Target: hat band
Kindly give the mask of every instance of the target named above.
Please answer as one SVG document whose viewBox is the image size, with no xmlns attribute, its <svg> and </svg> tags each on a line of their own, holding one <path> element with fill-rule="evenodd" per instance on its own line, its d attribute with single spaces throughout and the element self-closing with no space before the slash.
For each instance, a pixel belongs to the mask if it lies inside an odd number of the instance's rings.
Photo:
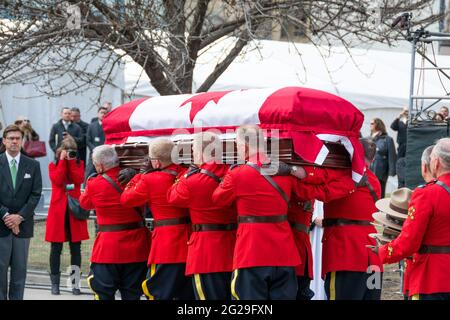
<svg viewBox="0 0 450 320">
<path fill-rule="evenodd" d="M 403 209 L 396 206 L 391 203 L 389 203 L 389 205 L 390 209 L 391 209 L 400 213 L 406 214 L 408 213 L 408 209 Z"/>
<path fill-rule="evenodd" d="M 403 220 L 397 219 L 396 219 L 388 214 L 386 214 L 386 218 L 387 220 L 396 224 L 400 226 L 404 225 L 403 224 Z"/>
</svg>

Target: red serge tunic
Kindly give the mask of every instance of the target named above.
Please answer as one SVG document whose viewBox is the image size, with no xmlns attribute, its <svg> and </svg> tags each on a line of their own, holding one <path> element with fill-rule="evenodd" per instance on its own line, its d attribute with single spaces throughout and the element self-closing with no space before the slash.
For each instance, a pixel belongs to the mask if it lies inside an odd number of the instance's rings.
<svg viewBox="0 0 450 320">
<path fill-rule="evenodd" d="M 324 219 L 331 219 L 340 218 L 344 219 L 373 221 L 372 214 L 376 211 L 375 202 L 367 186 L 356 188 L 349 170 L 337 169 L 325 169 L 314 167 L 305 167 L 308 176 L 299 182 L 300 199 L 317 199 L 324 202 Z M 373 226 L 363 226 L 347 225 L 345 226 L 332 226 L 324 228 L 324 233 L 322 241 L 322 279 L 328 272 L 339 271 L 351 271 L 366 272 L 369 266 L 376 267 L 376 270 L 382 271 L 382 265 L 377 256 L 365 246 L 376 244 L 374 239 L 370 238 L 368 234 L 377 232 Z M 373 173 L 367 170 L 368 179 L 379 197 L 381 190 L 380 184 Z"/>
<path fill-rule="evenodd" d="M 150 246 L 150 232 L 145 226 L 138 229 L 110 232 L 99 232 L 95 240 L 92 252 L 91 259 L 92 263 L 112 263 L 116 264 L 140 262 L 145 262 L 148 258 Z M 98 225 L 124 224 L 142 221 L 142 216 L 132 208 L 127 208 L 121 205 L 120 200 L 121 194 L 106 180 L 100 174 L 89 179 L 84 193 L 80 197 L 80 205 L 85 209 L 96 209 Z M 118 184 L 117 179 L 119 168 L 117 167 L 107 171 L 106 174 Z"/>
<path fill-rule="evenodd" d="M 218 184 L 213 178 L 201 173 L 196 173 L 191 175 L 187 174 L 181 177 L 172 187 L 168 192 L 168 200 L 170 204 L 189 208 L 189 211 L 192 224 L 227 224 L 236 223 L 236 213 L 234 207 L 229 206 L 225 208 L 219 207 L 211 198 L 212 193 L 216 188 Z M 186 265 L 186 275 L 206 273 L 223 272 L 232 272 L 233 254 L 235 244 L 236 230 L 231 231 L 208 231 L 192 232 L 191 236 L 188 243 L 188 251 Z M 219 177 L 223 177 L 228 170 L 228 165 L 211 163 L 205 163 L 199 167 L 207 170 Z"/>
<path fill-rule="evenodd" d="M 67 192 L 73 197 L 78 199 L 80 195 L 80 186 L 84 180 L 84 165 L 82 160 L 77 164 L 77 160 L 64 160 L 57 161 L 57 164 L 49 163 L 49 174 L 52 187 L 52 194 L 46 224 L 45 241 L 52 242 L 65 242 L 67 241 L 78 242 L 89 239 L 86 220 L 77 220 L 69 211 L 70 240 L 65 228 L 66 218 L 66 213 L 68 202 L 66 192 L 66 184 L 74 184 L 74 189 Z"/>
<path fill-rule="evenodd" d="M 428 183 L 425 187 L 415 189 L 410 202 L 408 212 L 408 216 L 404 224 L 400 235 L 393 241 L 379 248 L 379 255 L 384 263 L 393 263 L 412 255 L 413 257 L 413 267 L 408 270 L 409 278 L 409 295 L 421 294 L 444 293 L 450 293 L 450 282 L 448 276 L 450 273 L 450 254 L 441 254 L 431 253 L 419 254 L 419 250 L 422 245 L 435 246 L 450 246 L 450 196 L 445 189 L 438 185 L 435 181 Z M 450 174 L 445 174 L 437 179 L 450 187 Z"/>
<path fill-rule="evenodd" d="M 168 172 L 160 171 L 154 171 L 149 173 L 136 175 L 128 184 L 121 196 L 121 203 L 127 207 L 136 207 L 147 203 L 151 211 L 155 221 L 185 217 L 189 215 L 188 209 L 176 207 L 168 203 L 167 196 L 168 189 L 173 185 L 176 177 Z M 152 233 L 152 240 L 150 254 L 148 260 L 148 265 L 155 264 L 182 263 L 186 263 L 187 249 L 187 243 L 190 235 L 191 229 L 190 223 L 155 227 Z M 173 164 L 163 169 L 173 171 L 181 174 L 186 171 L 183 167 Z"/>
<path fill-rule="evenodd" d="M 240 223 L 238 227 L 236 245 L 234 256 L 233 269 L 266 266 L 296 266 L 301 263 L 293 234 L 288 221 L 274 223 Z M 288 207 L 286 202 L 274 187 L 270 185 L 259 172 L 247 165 L 241 165 L 230 170 L 212 196 L 212 201 L 219 206 L 229 205 L 236 201 L 238 215 L 264 216 L 281 215 L 286 215 Z M 272 178 L 289 197 L 295 183 L 295 178 L 291 176 L 276 176 Z M 249 158 L 249 161 L 261 167 L 261 163 L 256 159 L 263 159 L 262 155 Z"/>
<path fill-rule="evenodd" d="M 296 276 L 305 276 L 313 280 L 313 261 L 311 245 L 309 233 L 297 229 L 291 226 L 293 231 L 295 242 L 300 256 L 301 264 L 296 267 Z M 302 225 L 306 227 L 308 231 L 310 226 L 314 208 L 313 201 L 299 201 L 295 195 L 290 202 L 291 206 L 288 210 L 288 220 Z"/>
</svg>

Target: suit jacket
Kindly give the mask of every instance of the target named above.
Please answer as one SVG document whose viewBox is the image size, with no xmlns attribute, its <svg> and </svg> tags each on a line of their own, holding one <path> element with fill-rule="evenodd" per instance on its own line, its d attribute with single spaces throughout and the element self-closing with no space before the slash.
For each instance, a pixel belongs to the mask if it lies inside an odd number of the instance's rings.
<svg viewBox="0 0 450 320">
<path fill-rule="evenodd" d="M 0 219 L 7 213 L 13 214 L 18 213 L 25 219 L 20 225 L 20 232 L 17 237 L 24 238 L 29 238 L 33 237 L 33 231 L 34 223 L 33 218 L 34 214 L 34 210 L 40 200 L 42 189 L 42 180 L 39 162 L 24 155 L 21 155 L 16 178 L 16 186 L 14 190 L 11 177 L 10 170 L 6 155 L 4 153 L 0 155 L 0 175 L 2 183 L 0 183 Z M 5 237 L 12 231 L 0 220 L 0 237 Z"/>
<path fill-rule="evenodd" d="M 79 126 L 80 126 L 82 133 L 82 140 L 81 144 L 78 144 L 78 150 L 80 157 L 79 157 L 85 164 L 86 162 L 86 157 L 87 153 L 86 148 L 86 137 L 89 124 L 81 120 L 79 121 L 81 122 L 75 123 Z"/>
<path fill-rule="evenodd" d="M 84 143 L 82 130 L 80 126 L 75 123 L 71 122 L 66 130 L 61 120 L 57 121 L 52 127 L 50 134 L 49 140 L 49 144 L 54 153 L 60 145 L 63 139 L 63 133 L 66 131 L 74 138 L 76 142 L 78 147 L 82 146 Z"/>
<path fill-rule="evenodd" d="M 95 147 L 99 146 L 104 144 L 105 139 L 105 135 L 102 126 L 98 121 L 94 121 L 89 124 L 89 126 L 87 130 L 87 145 L 90 151 L 91 153 Z"/>
<path fill-rule="evenodd" d="M 405 157 L 406 153 L 407 133 L 407 125 L 398 118 L 397 118 L 392 122 L 391 127 L 391 129 L 398 132 L 397 138 L 398 148 L 398 158 L 400 158 Z"/>
</svg>

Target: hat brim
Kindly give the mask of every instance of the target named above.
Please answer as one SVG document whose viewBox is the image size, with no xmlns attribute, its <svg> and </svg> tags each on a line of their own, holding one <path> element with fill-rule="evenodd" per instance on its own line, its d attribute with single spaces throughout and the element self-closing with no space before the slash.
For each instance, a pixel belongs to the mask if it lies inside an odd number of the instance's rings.
<svg viewBox="0 0 450 320">
<path fill-rule="evenodd" d="M 399 231 L 403 230 L 402 229 L 402 225 L 395 224 L 395 223 L 391 221 L 386 218 L 386 213 L 382 212 L 375 212 L 377 213 L 373 213 L 372 216 L 375 220 L 383 225 Z"/>
<path fill-rule="evenodd" d="M 386 237 L 381 234 L 377 233 L 373 233 L 369 234 L 369 236 L 375 239 L 377 239 L 384 244 L 391 242 L 394 239 L 390 239 Z"/>
<path fill-rule="evenodd" d="M 377 209 L 394 217 L 402 220 L 406 220 L 407 216 L 407 214 L 401 213 L 394 210 L 390 208 L 390 198 L 385 198 L 378 200 L 375 204 L 377 208 Z"/>
</svg>

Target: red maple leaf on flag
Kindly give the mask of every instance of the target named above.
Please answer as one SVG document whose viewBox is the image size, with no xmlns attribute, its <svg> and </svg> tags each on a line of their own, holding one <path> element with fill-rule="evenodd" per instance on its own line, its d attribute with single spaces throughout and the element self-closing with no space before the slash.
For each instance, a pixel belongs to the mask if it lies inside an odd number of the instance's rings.
<svg viewBox="0 0 450 320">
<path fill-rule="evenodd" d="M 231 91 L 223 91 L 221 92 L 208 92 L 195 95 L 182 103 L 180 106 L 180 108 L 191 102 L 190 119 L 191 125 L 197 113 L 203 109 L 208 103 L 208 102 L 213 101 L 216 105 L 220 99 L 225 95 Z"/>
</svg>

